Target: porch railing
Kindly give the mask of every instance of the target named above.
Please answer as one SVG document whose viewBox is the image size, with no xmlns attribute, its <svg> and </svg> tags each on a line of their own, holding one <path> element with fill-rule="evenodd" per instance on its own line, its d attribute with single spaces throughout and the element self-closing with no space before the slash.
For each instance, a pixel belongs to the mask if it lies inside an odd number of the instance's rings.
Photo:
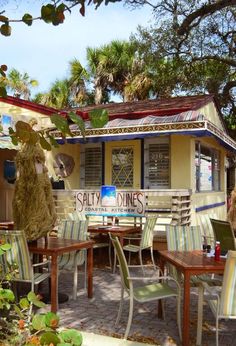
<svg viewBox="0 0 236 346">
<path fill-rule="evenodd" d="M 145 195 L 145 202 L 146 204 L 145 215 L 154 213 L 158 215 L 158 222 L 156 227 L 156 231 L 163 231 L 166 224 L 187 225 L 191 223 L 191 190 L 185 189 L 169 189 L 157 190 L 149 189 L 147 190 L 141 190 Z M 59 218 L 66 218 L 66 215 L 76 210 L 76 195 L 79 190 L 53 190 L 53 194 L 55 201 L 56 211 Z M 144 217 L 121 217 L 118 221 L 122 224 L 128 224 L 132 223 L 141 224 Z M 93 222 L 107 222 L 106 217 L 98 216 L 93 216 L 89 219 Z"/>
</svg>

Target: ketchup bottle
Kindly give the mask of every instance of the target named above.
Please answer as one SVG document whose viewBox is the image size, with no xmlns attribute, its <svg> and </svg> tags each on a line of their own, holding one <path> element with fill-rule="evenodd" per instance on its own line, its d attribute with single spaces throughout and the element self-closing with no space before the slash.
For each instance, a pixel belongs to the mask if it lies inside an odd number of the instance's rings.
<svg viewBox="0 0 236 346">
<path fill-rule="evenodd" d="M 215 250 L 215 260 L 218 261 L 220 260 L 221 249 L 220 248 L 220 242 L 218 241 L 216 241 Z"/>
</svg>

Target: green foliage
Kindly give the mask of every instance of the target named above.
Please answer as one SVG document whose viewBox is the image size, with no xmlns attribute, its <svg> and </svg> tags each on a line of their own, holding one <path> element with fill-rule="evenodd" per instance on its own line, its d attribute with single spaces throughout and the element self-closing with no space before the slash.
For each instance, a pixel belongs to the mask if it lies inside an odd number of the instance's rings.
<svg viewBox="0 0 236 346">
<path fill-rule="evenodd" d="M 36 87 L 38 85 L 38 81 L 34 79 L 31 79 L 29 75 L 26 73 L 22 73 L 18 71 L 19 70 L 12 68 L 8 73 L 5 78 L 5 85 L 7 89 L 13 92 L 13 96 L 17 97 L 21 97 L 28 100 L 30 96 L 30 92 L 32 87 Z"/>
<path fill-rule="evenodd" d="M 221 112 L 230 127 L 234 126 L 236 111 L 235 95 L 236 80 L 235 37 L 236 19 L 233 4 L 217 10 L 218 2 L 209 5 L 209 1 L 182 0 L 178 1 L 172 0 L 166 2 L 159 0 L 155 0 L 154 10 L 156 23 L 148 28 L 139 27 L 138 32 L 131 38 L 137 47 L 137 54 L 143 58 L 148 69 L 152 74 L 154 97 L 168 97 L 181 95 L 206 94 L 210 93 L 215 95 L 216 100 L 220 106 Z M 145 0 L 138 1 L 125 0 L 130 4 L 136 6 L 144 4 Z M 206 12 L 207 8 L 212 9 L 212 13 Z"/>
<path fill-rule="evenodd" d="M 0 255 L 2 255 L 6 253 L 6 251 L 10 250 L 11 247 L 10 244 L 0 244 Z"/>
<path fill-rule="evenodd" d="M 3 24 L 2 24 L 0 28 L 0 33 L 4 36 L 10 36 L 11 34 L 11 26 L 7 23 Z"/>
<path fill-rule="evenodd" d="M 82 343 L 82 336 L 78 331 L 74 329 L 69 329 L 71 330 L 65 330 L 60 332 L 59 335 L 62 340 L 69 345 L 71 345 L 71 344 L 76 346 L 80 346 Z M 58 345 L 60 346 L 60 344 Z"/>
<path fill-rule="evenodd" d="M 0 85 L 0 97 L 6 97 L 7 96 L 7 92 L 5 87 Z"/>
<path fill-rule="evenodd" d="M 82 343 L 82 337 L 80 332 L 74 329 L 68 330 L 66 329 L 58 330 L 59 322 L 59 316 L 52 312 L 36 314 L 31 314 L 29 317 L 29 310 L 32 305 L 41 308 L 45 306 L 45 305 L 34 292 L 29 292 L 26 297 L 21 298 L 18 304 L 15 303 L 15 298 L 14 294 L 10 288 L 6 288 L 2 286 L 3 281 L 5 286 L 11 283 L 5 275 L 0 283 L 0 345 L 3 341 L 5 346 L 11 346 L 15 345 L 20 346 L 26 346 L 41 345 L 48 346 L 53 344 L 55 346 L 80 346 Z M 0 242 L 0 256 L 3 256 L 6 252 L 10 250 L 11 246 Z"/>
<path fill-rule="evenodd" d="M 14 22 L 22 22 L 30 26 L 32 25 L 33 21 L 40 19 L 46 23 L 51 24 L 56 26 L 63 23 L 65 18 L 65 11 L 71 12 L 71 8 L 80 5 L 80 14 L 84 16 L 85 14 L 85 7 L 91 5 L 95 5 L 96 10 L 103 2 L 107 6 L 111 1 L 112 3 L 122 1 L 120 0 L 84 0 L 76 1 L 78 0 L 71 1 L 67 1 L 71 4 L 67 5 L 65 0 L 65 2 L 58 0 L 60 1 L 51 1 L 51 3 L 46 4 L 41 7 L 41 13 L 39 17 L 33 18 L 31 14 L 27 13 L 24 14 L 21 19 L 17 19 L 12 20 L 6 16 L 0 15 L 0 22 L 4 23 L 0 28 L 0 33 L 5 36 L 11 36 L 11 27 L 9 23 Z"/>
<path fill-rule="evenodd" d="M 41 11 L 41 16 L 43 20 L 47 23 L 51 23 L 54 25 L 58 25 L 64 22 L 65 16 L 64 17 L 65 6 L 62 2 L 59 6 L 48 4 L 44 6 L 42 6 Z"/>
<path fill-rule="evenodd" d="M 40 338 L 40 344 L 43 345 L 51 345 L 49 344 L 58 345 L 60 343 L 60 339 L 59 338 L 55 333 L 49 331 L 44 333 L 43 333 L 41 337 Z"/>
<path fill-rule="evenodd" d="M 73 134 L 71 133 L 67 119 L 63 117 L 56 114 L 55 114 L 50 117 L 50 118 L 53 124 L 55 124 L 56 128 L 60 131 L 61 131 L 63 137 L 65 138 L 66 135 L 73 136 Z"/>
<path fill-rule="evenodd" d="M 92 127 L 96 128 L 100 128 L 104 126 L 107 123 L 109 119 L 107 110 L 96 109 L 89 112 L 89 116 L 91 123 Z"/>
<path fill-rule="evenodd" d="M 27 13 L 23 15 L 22 20 L 23 22 L 29 26 L 31 26 L 33 22 L 33 18 L 32 15 L 31 15 Z"/>
<path fill-rule="evenodd" d="M 69 112 L 68 115 L 68 116 L 78 127 L 81 132 L 81 134 L 85 139 L 85 125 L 83 119 L 77 115 L 77 114 L 73 112 Z"/>
<path fill-rule="evenodd" d="M 40 130 L 38 131 L 33 129 L 31 125 L 23 121 L 17 121 L 15 125 L 15 131 L 13 128 L 9 127 L 9 134 L 14 145 L 23 144 L 27 144 L 34 145 L 38 142 L 44 150 L 50 151 L 53 147 L 57 147 L 59 146 L 54 137 L 50 133 L 50 129 Z M 58 114 L 53 114 L 50 118 L 52 123 L 56 126 L 57 130 L 60 131 L 62 138 L 66 139 L 67 136 L 73 137 L 73 134 L 70 129 L 68 119 Z M 108 120 L 108 115 L 107 111 L 103 110 L 98 110 L 91 113 L 90 116 L 91 122 L 94 127 L 103 127 Z M 73 112 L 68 112 L 68 118 L 76 124 L 81 132 L 81 134 L 85 139 L 85 124 L 82 118 Z M 0 249 L 0 255 L 1 253 L 1 247 Z"/>
</svg>

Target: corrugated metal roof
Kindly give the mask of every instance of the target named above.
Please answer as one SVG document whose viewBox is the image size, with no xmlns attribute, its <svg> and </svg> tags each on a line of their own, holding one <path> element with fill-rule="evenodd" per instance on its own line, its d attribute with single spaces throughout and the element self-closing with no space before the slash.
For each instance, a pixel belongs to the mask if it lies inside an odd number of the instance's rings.
<svg viewBox="0 0 236 346">
<path fill-rule="evenodd" d="M 136 125 L 155 124 L 172 123 L 190 121 L 204 120 L 204 116 L 196 111 L 186 111 L 188 112 L 183 112 L 178 114 L 165 116 L 158 116 L 150 115 L 143 118 L 137 119 L 123 119 L 117 118 L 108 122 L 104 127 L 110 128 L 113 127 L 118 127 L 122 126 L 123 127 Z"/>
<path fill-rule="evenodd" d="M 156 124 L 173 123 L 182 122 L 197 121 L 201 121 L 205 119 L 204 116 L 197 111 L 186 111 L 188 112 L 183 112 L 178 114 L 165 116 L 157 116 L 151 115 L 136 119 L 130 119 L 116 118 L 112 120 L 108 121 L 108 123 L 102 128 L 116 128 L 134 126 L 141 125 Z M 77 131 L 79 130 L 77 125 L 75 124 L 71 124 L 69 128 L 73 131 Z M 85 124 L 86 129 L 91 129 L 92 127 L 89 121 L 86 121 Z"/>
<path fill-rule="evenodd" d="M 130 102 L 114 103 L 95 105 L 80 107 L 78 108 L 68 109 L 65 111 L 71 110 L 75 112 L 84 118 L 88 117 L 88 113 L 92 110 L 101 109 L 106 109 L 109 113 L 109 117 L 112 118 L 118 117 L 123 118 L 127 118 L 131 119 L 143 117 L 147 115 L 172 115 L 180 113 L 191 110 L 197 110 L 201 108 L 207 104 L 211 102 L 215 102 L 214 95 L 195 95 L 193 96 L 183 96 L 166 98 L 160 99 L 137 101 Z"/>
</svg>

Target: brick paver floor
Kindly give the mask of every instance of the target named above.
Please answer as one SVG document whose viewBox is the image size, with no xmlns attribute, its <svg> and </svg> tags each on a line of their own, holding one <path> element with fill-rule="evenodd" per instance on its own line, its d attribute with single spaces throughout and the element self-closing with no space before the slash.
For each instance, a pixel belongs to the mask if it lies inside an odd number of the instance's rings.
<svg viewBox="0 0 236 346">
<path fill-rule="evenodd" d="M 110 335 L 122 337 L 124 333 L 127 321 L 129 304 L 125 304 L 121 320 L 119 326 L 115 329 L 115 322 L 118 309 L 120 294 L 120 279 L 118 271 L 113 275 L 108 267 L 94 268 L 94 280 L 93 287 L 94 295 L 93 299 L 88 299 L 85 291 L 83 287 L 83 276 L 79 275 L 79 283 L 78 296 L 76 301 L 71 299 L 73 280 L 73 273 L 61 273 L 59 279 L 59 291 L 69 294 L 70 298 L 66 303 L 60 304 L 59 311 L 61 326 L 75 328 L 100 334 Z M 165 320 L 157 319 L 157 302 L 141 304 L 135 302 L 133 322 L 130 330 L 129 339 L 139 341 L 165 346 L 181 345 L 176 324 L 176 300 L 171 298 L 165 301 Z M 215 346 L 214 318 L 207 305 L 204 307 L 203 346 Z M 220 322 L 220 346 L 232 346 L 236 344 L 236 321 Z M 196 344 L 197 306 L 197 289 L 192 289 L 191 298 L 191 346 Z M 149 269 L 147 272 L 149 276 L 154 277 L 158 275 L 154 271 Z"/>
</svg>

